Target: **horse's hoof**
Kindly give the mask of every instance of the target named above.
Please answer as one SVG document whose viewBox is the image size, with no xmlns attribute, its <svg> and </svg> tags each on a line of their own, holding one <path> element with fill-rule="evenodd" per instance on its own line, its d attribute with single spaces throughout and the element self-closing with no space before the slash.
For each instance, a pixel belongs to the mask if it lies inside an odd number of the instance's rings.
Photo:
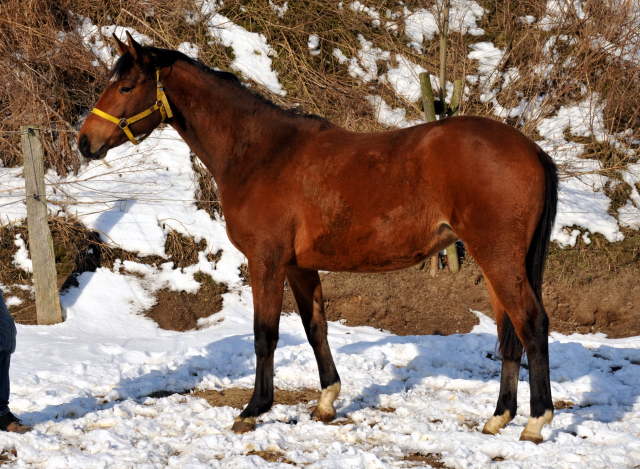
<svg viewBox="0 0 640 469">
<path fill-rule="evenodd" d="M 508 410 L 502 415 L 497 416 L 493 415 L 485 425 L 482 431 L 482 434 L 495 435 L 505 426 L 512 420 L 512 418 Z"/>
<path fill-rule="evenodd" d="M 495 435 L 499 432 L 495 431 L 495 432 L 489 427 L 488 423 L 483 427 L 482 432 L 482 434 L 491 435 Z"/>
<path fill-rule="evenodd" d="M 553 411 L 548 409 L 543 416 L 535 418 L 530 417 L 520 437 L 520 441 L 529 441 L 534 443 L 537 445 L 543 442 L 541 431 L 545 423 L 550 424 L 552 420 L 553 416 Z"/>
<path fill-rule="evenodd" d="M 238 434 L 242 434 L 254 430 L 256 422 L 255 423 L 255 418 L 251 417 L 241 418 L 243 417 L 237 417 L 232 427 L 232 431 Z"/>
<path fill-rule="evenodd" d="M 312 414 L 312 419 L 317 421 L 321 421 L 326 423 L 331 421 L 334 420 L 336 414 L 334 410 L 333 413 L 329 412 L 318 407 L 316 407 Z"/>
<path fill-rule="evenodd" d="M 537 445 L 541 444 L 543 442 L 543 438 L 540 436 L 534 435 L 530 435 L 526 434 L 523 432 L 520 437 L 519 441 L 528 441 L 532 442 Z"/>
</svg>

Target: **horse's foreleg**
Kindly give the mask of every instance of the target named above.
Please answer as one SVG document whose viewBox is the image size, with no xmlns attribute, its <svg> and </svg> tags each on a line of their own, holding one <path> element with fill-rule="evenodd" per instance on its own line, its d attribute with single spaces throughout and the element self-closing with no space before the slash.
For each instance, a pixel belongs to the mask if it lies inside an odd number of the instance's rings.
<svg viewBox="0 0 640 469">
<path fill-rule="evenodd" d="M 277 345 L 279 334 L 279 324 L 282 302 L 284 283 L 284 273 L 285 267 L 274 261 L 266 262 L 262 259 L 249 260 L 249 270 L 251 279 L 254 305 L 254 327 L 256 362 L 256 377 L 253 395 L 249 404 L 235 421 L 232 430 L 237 433 L 243 433 L 254 429 L 257 417 L 270 409 L 273 403 L 274 353 Z"/>
<path fill-rule="evenodd" d="M 312 414 L 313 420 L 332 421 L 336 414 L 333 404 L 340 391 L 340 379 L 335 366 L 327 339 L 327 324 L 324 309 L 321 284 L 318 272 L 290 266 L 286 271 L 286 275 L 297 303 L 306 334 L 315 354 L 319 371 L 322 393 L 317 407 Z"/>
</svg>

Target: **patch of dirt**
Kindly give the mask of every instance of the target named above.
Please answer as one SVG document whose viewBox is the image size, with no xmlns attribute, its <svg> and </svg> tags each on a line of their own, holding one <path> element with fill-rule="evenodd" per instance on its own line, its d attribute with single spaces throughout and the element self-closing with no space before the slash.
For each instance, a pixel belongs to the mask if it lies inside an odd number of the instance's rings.
<svg viewBox="0 0 640 469">
<path fill-rule="evenodd" d="M 427 268 L 419 270 L 415 267 L 392 273 L 374 274 L 331 273 L 321 274 L 327 319 L 333 321 L 343 320 L 348 326 L 370 326 L 390 331 L 398 335 L 446 335 L 469 332 L 478 322 L 477 317 L 471 313 L 469 309 L 484 311 L 491 309 L 488 293 L 481 271 L 475 263 L 471 264 L 467 262 L 456 276 L 442 269 L 435 278 L 431 278 Z M 286 291 L 283 306 L 284 311 L 298 310 L 291 291 Z"/>
<path fill-rule="evenodd" d="M 294 462 L 286 458 L 283 454 L 275 452 L 269 451 L 252 451 L 246 454 L 249 455 L 256 455 L 269 462 L 279 462 L 289 464 L 295 464 Z"/>
<path fill-rule="evenodd" d="M 483 274 L 478 265 L 467 254 L 459 273 L 455 275 L 446 270 L 439 270 L 436 277 L 431 277 L 427 268 L 420 270 L 414 267 L 402 271 L 382 274 L 363 274 L 335 273 L 321 274 L 327 319 L 334 321 L 341 320 L 349 326 L 371 326 L 386 330 L 398 335 L 411 335 L 468 333 L 479 321 L 468 309 L 479 310 L 495 320 Z M 577 257 L 576 252 L 563 252 L 561 260 L 550 256 L 546 277 L 543 287 L 543 301 L 550 320 L 550 330 L 566 334 L 603 332 L 613 339 L 640 335 L 640 265 L 637 260 L 617 266 L 615 273 L 600 266 L 583 267 L 578 259 L 566 259 L 567 255 Z M 282 311 L 298 311 L 292 293 L 286 288 Z M 566 264 L 572 266 L 571 275 L 557 274 L 558 267 L 566 268 Z"/>
<path fill-rule="evenodd" d="M 8 450 L 3 450 L 0 454 L 0 466 L 4 465 L 6 463 L 14 461 L 17 457 L 17 452 L 15 448 L 14 449 Z"/>
<path fill-rule="evenodd" d="M 425 455 L 418 453 L 408 453 L 410 454 L 404 457 L 404 461 L 411 462 L 427 463 L 432 467 L 436 469 L 446 468 L 447 467 L 441 460 L 442 455 L 438 453 L 429 453 Z"/>
<path fill-rule="evenodd" d="M 193 396 L 205 399 L 213 407 L 229 406 L 238 409 L 243 409 L 249 402 L 253 393 L 253 388 L 246 389 L 242 388 L 229 388 L 221 391 L 209 390 L 195 390 L 192 394 Z M 291 391 L 278 389 L 276 388 L 274 392 L 274 405 L 280 404 L 287 405 L 307 404 L 312 401 L 317 401 L 320 397 L 320 391 L 318 390 L 305 388 Z"/>
<path fill-rule="evenodd" d="M 157 294 L 157 303 L 144 314 L 156 322 L 160 328 L 168 330 L 185 331 L 197 328 L 198 319 L 209 317 L 222 309 L 222 295 L 228 291 L 227 285 L 215 282 L 209 275 L 196 274 L 196 278 L 201 284 L 199 291 L 195 294 L 171 291 L 167 289 L 160 290 Z"/>
<path fill-rule="evenodd" d="M 554 408 L 555 410 L 559 410 L 570 409 L 577 405 L 576 404 L 570 401 L 559 400 L 561 401 L 556 401 L 554 404 Z"/>
</svg>

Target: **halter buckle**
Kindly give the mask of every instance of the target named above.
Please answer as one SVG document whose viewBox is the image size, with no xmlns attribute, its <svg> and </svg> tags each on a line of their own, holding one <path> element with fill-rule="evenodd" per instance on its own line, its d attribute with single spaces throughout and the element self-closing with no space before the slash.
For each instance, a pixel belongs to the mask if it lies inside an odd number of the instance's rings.
<svg viewBox="0 0 640 469">
<path fill-rule="evenodd" d="M 126 118 L 122 118 L 119 122 L 118 124 L 119 128 L 124 129 L 129 126 Z"/>
</svg>

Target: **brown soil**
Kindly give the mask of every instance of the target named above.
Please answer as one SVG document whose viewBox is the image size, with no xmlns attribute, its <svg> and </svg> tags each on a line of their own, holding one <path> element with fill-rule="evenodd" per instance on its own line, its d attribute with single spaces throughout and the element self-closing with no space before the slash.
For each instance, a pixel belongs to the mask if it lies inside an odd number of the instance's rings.
<svg viewBox="0 0 640 469">
<path fill-rule="evenodd" d="M 171 291 L 167 289 L 160 290 L 157 295 L 157 303 L 145 314 L 152 319 L 163 329 L 179 331 L 185 331 L 197 328 L 197 321 L 202 318 L 209 317 L 222 309 L 222 294 L 227 293 L 227 285 L 214 282 L 209 276 L 201 275 L 199 280 L 204 279 L 199 290 L 196 294 Z"/>
<path fill-rule="evenodd" d="M 427 463 L 432 467 L 436 469 L 445 468 L 447 467 L 441 460 L 442 455 L 438 453 L 429 453 L 425 455 L 418 453 L 411 453 L 403 459 L 405 461 L 410 462 Z"/>
<path fill-rule="evenodd" d="M 268 451 L 252 451 L 246 454 L 249 455 L 256 455 L 269 462 L 279 462 L 287 464 L 295 464 L 294 462 L 288 459 L 281 454 L 276 452 Z"/>
<path fill-rule="evenodd" d="M 6 463 L 14 461 L 17 457 L 17 452 L 15 448 L 14 449 L 8 450 L 3 450 L 1 454 L 0 455 L 0 466 L 5 464 Z"/>
<path fill-rule="evenodd" d="M 472 309 L 483 311 L 490 309 L 490 303 L 485 283 L 479 269 L 465 268 L 455 275 L 442 271 L 434 278 L 430 276 L 427 269 L 410 268 L 402 271 L 385 274 L 354 274 L 332 273 L 323 275 L 323 291 L 325 295 L 325 306 L 328 319 L 334 321 L 344 319 L 348 325 L 367 325 L 387 330 L 399 335 L 445 335 L 469 332 L 478 322 L 477 317 L 468 310 Z"/>
<path fill-rule="evenodd" d="M 229 406 L 238 409 L 243 409 L 246 404 L 250 401 L 253 393 L 253 388 L 248 389 L 240 388 L 230 388 L 222 391 L 202 390 L 195 390 L 192 395 L 206 400 L 212 407 Z M 274 392 L 274 405 L 280 404 L 287 405 L 307 404 L 312 401 L 319 399 L 321 393 L 317 390 L 304 388 L 292 391 L 276 389 Z"/>
<path fill-rule="evenodd" d="M 383 274 L 365 274 L 331 273 L 322 275 L 323 290 L 327 318 L 332 321 L 343 320 L 349 326 L 371 326 L 387 330 L 398 335 L 411 335 L 468 333 L 479 320 L 468 309 L 480 311 L 494 318 L 485 281 L 480 267 L 467 255 L 459 274 L 453 275 L 447 270 L 440 270 L 434 279 L 426 269 L 411 268 L 398 272 Z M 634 265 L 620 267 L 614 275 L 607 271 L 593 273 L 590 269 L 580 273 L 578 268 L 572 276 L 560 278 L 551 274 L 543 287 L 544 304 L 550 318 L 550 329 L 564 334 L 602 332 L 613 338 L 626 337 L 640 335 L 640 286 L 638 268 Z M 292 293 L 286 290 L 283 311 L 291 311 L 296 308 Z"/>
</svg>

